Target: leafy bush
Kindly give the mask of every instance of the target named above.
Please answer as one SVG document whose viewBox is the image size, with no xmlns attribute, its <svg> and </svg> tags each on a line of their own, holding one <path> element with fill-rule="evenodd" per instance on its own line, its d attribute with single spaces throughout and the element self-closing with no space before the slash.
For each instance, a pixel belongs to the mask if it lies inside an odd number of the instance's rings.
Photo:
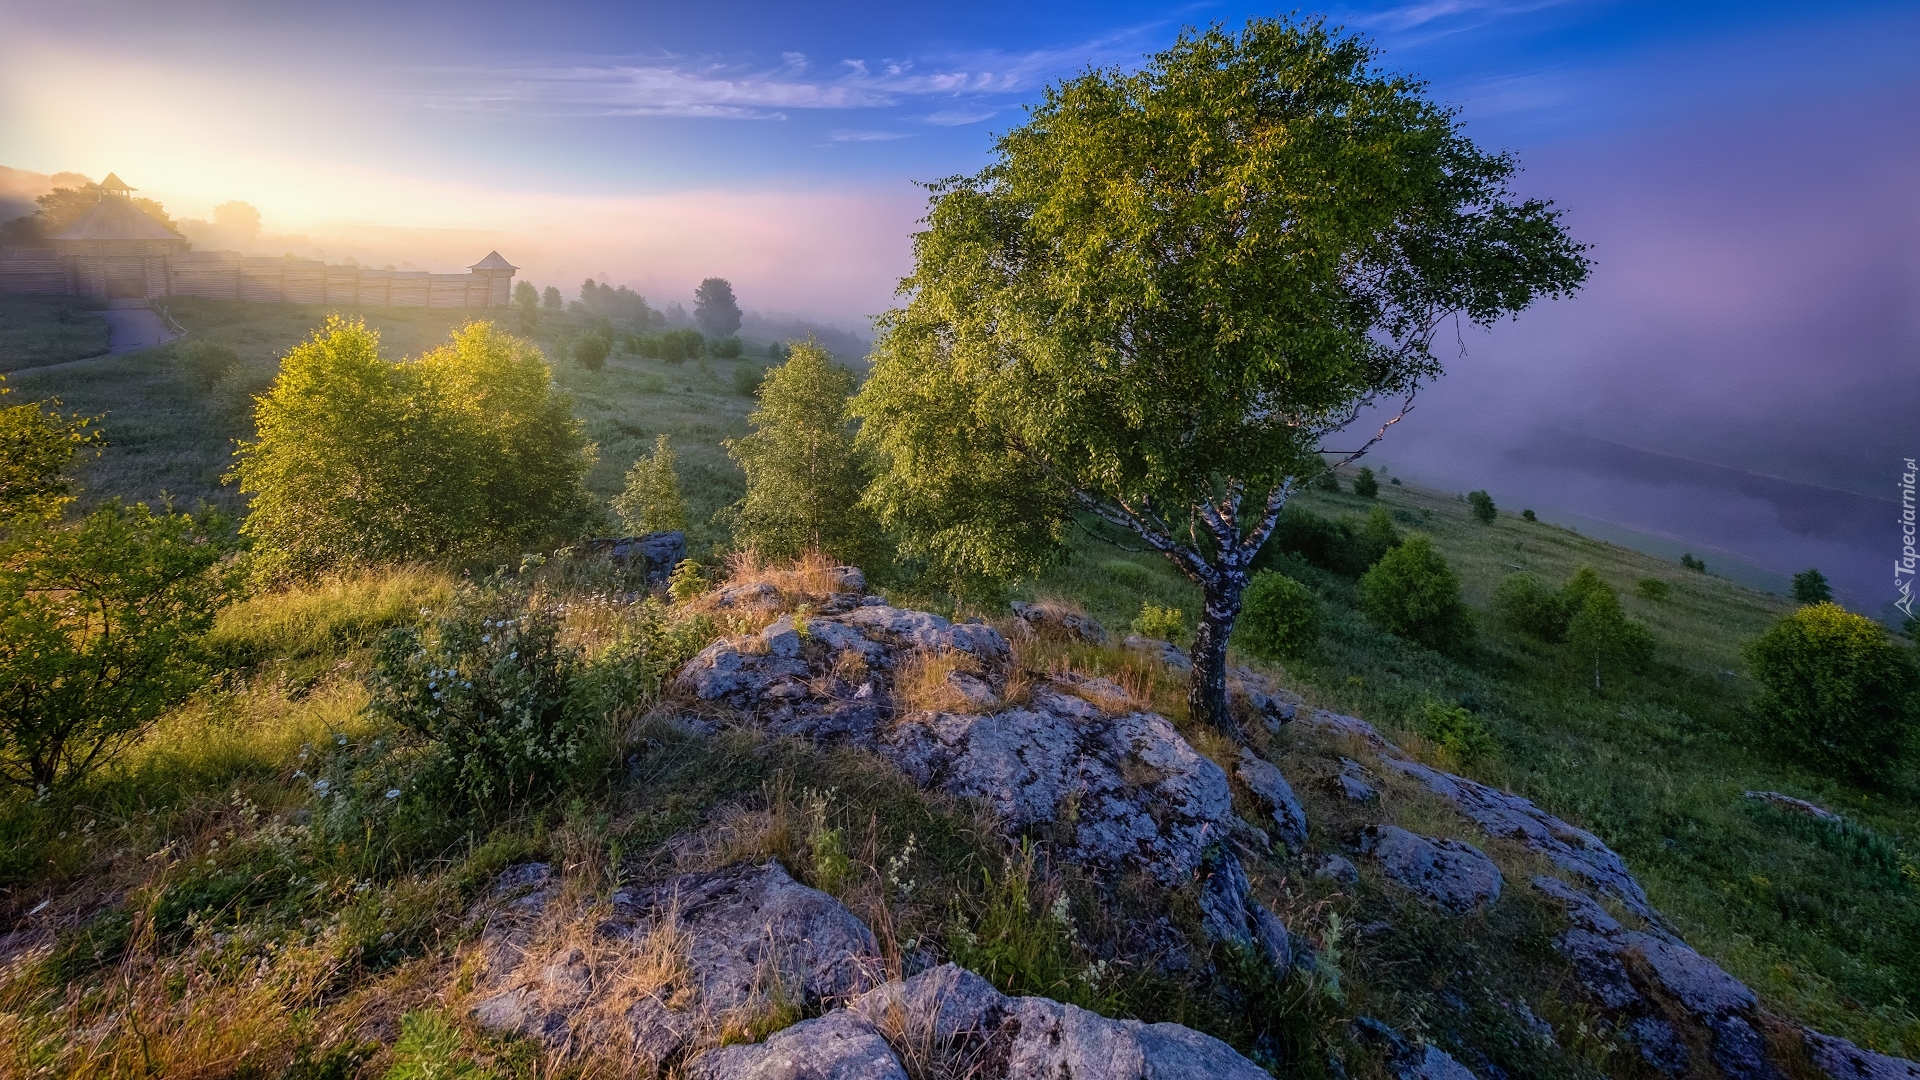
<svg viewBox="0 0 1920 1080">
<path fill-rule="evenodd" d="M 1469 493 L 1467 499 L 1473 516 L 1484 524 L 1491 524 L 1497 519 L 1497 508 L 1490 495 L 1485 490 L 1478 490 Z"/>
<path fill-rule="evenodd" d="M 1437 744 L 1445 752 L 1459 760 L 1469 760 L 1496 755 L 1499 749 L 1499 742 L 1482 719 L 1466 708 L 1428 698 L 1415 718 L 1415 729 L 1423 736 Z"/>
<path fill-rule="evenodd" d="M 554 788 L 579 756 L 585 731 L 569 699 L 580 661 L 577 652 L 559 641 L 559 621 L 551 610 L 530 606 L 512 596 L 472 593 L 462 597 L 451 611 L 426 624 L 389 630 L 378 643 L 368 682 L 372 714 L 395 723 L 425 742 L 433 752 L 423 766 L 422 787 L 454 797 L 466 806 L 488 813 Z"/>
<path fill-rule="evenodd" d="M 1298 655 L 1311 648 L 1317 638 L 1320 617 L 1318 600 L 1310 589 L 1289 577 L 1272 571 L 1263 571 L 1254 575 L 1243 595 L 1242 611 L 1235 627 L 1235 641 L 1255 656 L 1271 660 Z"/>
<path fill-rule="evenodd" d="M 1341 487 L 1337 474 L 1331 469 L 1325 469 L 1313 478 L 1312 485 L 1315 489 L 1333 493 L 1341 492 Z"/>
<path fill-rule="evenodd" d="M 1704 561 L 1696 558 L 1689 553 L 1684 553 L 1681 558 L 1681 563 L 1683 567 L 1697 572 L 1706 573 L 1706 565 Z"/>
<path fill-rule="evenodd" d="M 772 559 L 788 558 L 814 550 L 856 564 L 871 550 L 880 530 L 859 502 L 871 471 L 864 456 L 856 447 L 847 401 L 857 382 L 852 372 L 833 363 L 824 349 L 810 341 L 793 346 L 791 360 L 768 371 L 755 411 L 748 416 L 753 433 L 727 443 L 728 452 L 746 475 L 746 494 L 735 510 L 735 534 L 739 542 Z"/>
<path fill-rule="evenodd" d="M 750 397 L 757 394 L 765 379 L 765 369 L 753 364 L 743 363 L 735 367 L 732 376 L 735 392 L 740 395 Z"/>
<path fill-rule="evenodd" d="M 252 541 L 262 570 L 276 576 L 309 577 L 337 567 L 451 557 L 503 546 L 519 550 L 579 534 L 598 512 L 582 483 L 594 455 L 568 397 L 554 388 L 551 371 L 535 347 L 481 322 L 465 325 L 445 344 L 408 363 L 390 363 L 380 357 L 378 336 L 362 322 L 335 317 L 285 356 L 280 374 L 256 408 L 257 440 L 242 445 L 233 477 L 253 501 L 242 530 Z"/>
<path fill-rule="evenodd" d="M 1455 573 L 1425 535 L 1412 536 L 1386 554 L 1359 582 L 1363 611 L 1384 630 L 1439 650 L 1459 647 L 1471 634 L 1471 620 L 1460 598 L 1460 585 Z"/>
<path fill-rule="evenodd" d="M 1504 624 L 1515 630 L 1546 642 L 1557 643 L 1564 641 L 1573 612 L 1565 595 L 1558 590 L 1552 589 L 1530 574 L 1521 573 L 1510 576 L 1502 582 L 1494 597 L 1494 610 Z"/>
<path fill-rule="evenodd" d="M 104 440 L 88 419 L 60 415 L 58 398 L 0 407 L 0 530 L 9 530 L 25 523 L 56 519 L 75 497 L 65 474 L 74 457 L 83 450 L 99 446 Z M 0 374 L 0 401 L 13 392 Z"/>
<path fill-rule="evenodd" d="M 1878 624 L 1831 603 L 1818 603 L 1790 612 L 1746 649 L 1752 673 L 1764 690 L 1753 706 L 1759 729 L 1779 748 L 1819 769 L 1872 781 L 1882 781 L 1892 774 L 1916 723 L 1916 694 L 1920 681 L 1911 652 L 1890 640 Z"/>
<path fill-rule="evenodd" d="M 708 583 L 698 564 L 690 560 L 683 560 L 675 567 L 670 576 L 668 587 L 669 595 L 675 603 L 685 603 L 701 595 L 706 591 Z"/>
<path fill-rule="evenodd" d="M 598 332 L 592 332 L 582 336 L 574 342 L 571 351 L 572 358 L 583 368 L 593 371 L 602 370 L 611 351 L 611 343 L 608 337 Z"/>
<path fill-rule="evenodd" d="M 634 716 L 656 704 L 669 677 L 714 639 L 717 629 L 706 615 L 681 616 L 659 601 L 651 598 L 626 610 L 613 640 L 581 668 L 573 693 L 574 707 L 581 716 Z M 683 579 L 679 567 L 672 578 L 677 583 Z M 690 561 L 682 561 L 680 569 L 694 566 Z"/>
<path fill-rule="evenodd" d="M 1652 661 L 1655 645 L 1654 637 L 1644 626 L 1626 618 L 1614 590 L 1601 581 L 1591 568 L 1583 567 L 1568 584 L 1563 594 L 1573 614 L 1567 629 L 1567 665 L 1575 677 L 1584 680 L 1590 673 L 1595 691 L 1604 689 L 1606 677 L 1640 672 Z"/>
<path fill-rule="evenodd" d="M 1291 555 L 1318 567 L 1351 577 L 1362 575 L 1402 539 L 1385 507 L 1375 507 L 1364 522 L 1357 525 L 1349 518 L 1330 519 L 1299 506 L 1288 506 L 1276 524 L 1274 531 L 1254 563 L 1257 570 L 1274 567 L 1277 555 Z"/>
<path fill-rule="evenodd" d="M 177 359 L 180 366 L 191 378 L 205 389 L 210 389 L 230 370 L 240 364 L 240 357 L 232 348 L 218 343 L 198 339 L 185 345 L 177 352 Z"/>
<path fill-rule="evenodd" d="M 1655 578 L 1641 578 L 1636 585 L 1636 591 L 1642 598 L 1652 602 L 1662 602 L 1670 595 L 1670 585 L 1665 581 Z"/>
<path fill-rule="evenodd" d="M 687 524 L 686 504 L 679 487 L 675 457 L 667 435 L 661 433 L 656 439 L 653 453 L 636 459 L 626 475 L 624 490 L 612 500 L 613 509 L 629 532 L 636 534 L 685 529 Z"/>
<path fill-rule="evenodd" d="M 1535 511 L 1531 509 L 1523 509 L 1522 514 L 1523 519 L 1529 522 L 1535 522 L 1538 520 Z"/>
<path fill-rule="evenodd" d="M 1131 624 L 1131 631 L 1143 637 L 1168 641 L 1178 644 L 1184 641 L 1187 631 L 1182 611 L 1158 605 L 1151 602 L 1145 602 Z"/>
<path fill-rule="evenodd" d="M 1828 579 L 1815 567 L 1793 574 L 1791 592 L 1795 602 L 1804 605 L 1828 602 L 1832 600 L 1832 590 Z"/>
<path fill-rule="evenodd" d="M 1353 483 L 1353 493 L 1363 498 L 1372 499 L 1377 497 L 1379 488 L 1378 480 L 1370 467 L 1362 466 Z"/>
<path fill-rule="evenodd" d="M 742 343 L 737 336 L 729 336 L 711 344 L 711 351 L 713 356 L 723 359 L 737 359 L 742 355 L 743 351 Z"/>
<path fill-rule="evenodd" d="M 203 641 L 218 609 L 234 593 L 238 579 L 228 555 L 234 550 L 230 520 L 213 511 L 187 515 L 113 503 L 70 526 L 16 527 L 0 562 L 0 779 L 31 789 L 47 790 L 82 778 L 138 738 L 163 713 L 200 685 L 206 669 Z"/>
</svg>

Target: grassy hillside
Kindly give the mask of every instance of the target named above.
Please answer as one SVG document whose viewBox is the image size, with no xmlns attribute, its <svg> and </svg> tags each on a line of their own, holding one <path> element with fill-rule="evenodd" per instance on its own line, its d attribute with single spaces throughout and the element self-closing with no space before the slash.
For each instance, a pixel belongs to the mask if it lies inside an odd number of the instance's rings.
<svg viewBox="0 0 1920 1080">
<path fill-rule="evenodd" d="M 108 331 L 104 320 L 95 313 L 101 304 L 75 297 L 0 293 L 0 374 L 105 354 L 108 343 Z"/>
<path fill-rule="evenodd" d="M 0 810 L 0 925 L 59 926 L 52 968 L 0 980 L 0 1010 L 13 1015 L 15 1058 L 131 1072 L 187 1062 L 222 1075 L 323 1051 L 345 1076 L 392 1040 L 401 1011 L 455 1001 L 469 940 L 463 907 L 500 865 L 534 855 L 646 877 L 687 857 L 666 841 L 693 829 L 734 830 L 714 850 L 772 852 L 804 864 L 825 829 L 855 854 L 847 902 L 903 942 L 993 909 L 981 872 L 1005 870 L 968 808 L 911 790 L 859 757 L 738 732 L 704 741 L 662 724 L 623 718 L 602 762 L 567 800 L 459 835 L 367 825 L 364 836 L 323 830 L 314 776 L 374 760 L 384 733 L 363 712 L 369 645 L 380 630 L 446 604 L 458 582 L 443 569 L 405 568 L 252 599 L 224 613 L 215 636 L 231 668 L 96 781 L 59 800 L 10 799 Z M 1776 1012 L 1890 1052 L 1920 1056 L 1919 791 L 1910 773 L 1891 791 L 1871 792 L 1807 773 L 1754 735 L 1741 647 L 1789 607 L 1781 599 L 1506 512 L 1486 526 L 1451 496 L 1386 483 L 1377 501 L 1313 490 L 1300 504 L 1328 516 L 1386 507 L 1402 532 L 1425 531 L 1459 573 L 1479 626 L 1472 643 L 1446 656 L 1379 632 L 1358 613 L 1355 580 L 1303 565 L 1292 568 L 1322 599 L 1326 623 L 1317 654 L 1273 671 L 1313 703 L 1370 719 L 1420 756 L 1530 797 L 1617 848 L 1688 941 L 1754 987 Z M 233 440 L 247 436 L 246 395 L 270 380 L 275 358 L 325 316 L 320 308 L 177 302 L 172 312 L 194 336 L 233 345 L 244 368 L 221 385 L 196 385 L 165 348 L 11 378 L 23 397 L 60 395 L 74 411 L 99 415 L 112 446 L 82 477 L 89 497 L 236 500 L 219 482 Z M 735 390 L 734 368 L 765 359 L 670 365 L 616 354 L 599 373 L 556 365 L 602 455 L 589 484 L 604 497 L 660 431 L 673 436 L 696 519 L 696 553 L 725 539 L 712 515 L 741 491 L 721 441 L 744 432 L 751 399 Z M 1592 565 L 1658 640 L 1655 669 L 1596 693 L 1547 646 L 1504 630 L 1488 613 L 1494 590 L 1520 569 L 1555 584 Z M 1198 593 L 1160 560 L 1080 537 L 1071 559 L 1015 593 L 1069 598 L 1121 634 L 1146 600 L 1194 613 Z M 568 634 L 599 648 L 632 616 L 603 605 L 610 583 L 585 571 L 534 585 L 568 604 Z M 912 835 L 920 846 L 921 906 L 873 912 L 856 900 Z M 1493 735 L 1493 750 L 1462 757 L 1427 739 L 1420 719 L 1428 702 L 1465 705 Z M 463 313 L 366 311 L 392 355 L 412 355 L 440 340 Z M 1166 986 L 1134 985 L 1088 1005 L 1205 1025 L 1209 1008 Z M 1851 832 L 1816 831 L 1741 796 L 1749 788 L 1807 797 L 1847 816 Z M 1438 971 L 1401 955 L 1358 957 L 1380 988 Z M 1482 941 L 1473 963 L 1530 963 L 1538 928 L 1514 926 L 1514 954 Z M 147 1026 L 139 1041 L 97 1035 L 116 1009 L 134 1009 Z M 494 1046 L 491 1061 L 500 1071 L 531 1076 L 540 1067 L 516 1048 Z M 1164 678 L 1146 697 L 1184 726 L 1180 687 Z M 549 348 L 581 328 L 574 316 L 554 316 L 533 332 Z M 1057 659 L 1101 668 L 1123 662 L 1111 651 Z M 1649 577 L 1670 586 L 1660 601 L 1635 591 Z M 1323 898 L 1309 889 L 1300 918 L 1318 918 Z M 143 923 L 118 904 L 149 904 Z"/>
</svg>

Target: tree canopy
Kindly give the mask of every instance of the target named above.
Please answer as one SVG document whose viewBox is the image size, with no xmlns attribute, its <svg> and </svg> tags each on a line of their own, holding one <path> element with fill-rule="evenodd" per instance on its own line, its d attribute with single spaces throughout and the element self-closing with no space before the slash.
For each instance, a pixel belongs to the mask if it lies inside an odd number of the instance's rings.
<svg viewBox="0 0 1920 1080">
<path fill-rule="evenodd" d="M 1588 265 L 1548 202 L 1517 197 L 1508 186 L 1517 163 L 1477 148 L 1416 80 L 1378 71 L 1373 46 L 1312 21 L 1252 20 L 1242 32 L 1190 31 L 1136 72 L 1098 69 L 1050 89 L 1027 123 L 1002 136 L 985 171 L 937 183 L 900 306 L 881 318 L 873 375 L 854 406 L 883 469 L 867 499 L 912 553 L 974 573 L 1007 576 L 1031 570 L 1056 553 L 1073 512 L 1086 512 L 1133 533 L 1203 587 L 1208 605 L 1195 637 L 1194 715 L 1224 719 L 1224 646 L 1252 562 L 1293 490 L 1326 468 L 1330 437 L 1381 399 L 1407 395 L 1442 371 L 1430 343 L 1447 320 L 1488 324 L 1544 295 L 1568 294 L 1584 280 Z"/>
<path fill-rule="evenodd" d="M 725 338 L 736 334 L 742 322 L 742 315 L 730 284 L 726 279 L 712 277 L 702 281 L 695 291 L 695 321 L 701 331 L 710 337 Z"/>
<path fill-rule="evenodd" d="M 441 557 L 570 537 L 591 522 L 595 504 L 581 483 L 595 456 L 537 347 L 481 321 L 456 329 L 449 342 L 412 361 L 392 364 L 380 356 L 378 335 L 361 321 L 334 317 L 282 360 L 280 376 L 255 405 L 257 439 L 241 446 L 233 476 L 254 501 L 242 531 L 253 540 L 267 570 L 300 577 L 338 566 Z"/>
<path fill-rule="evenodd" d="M 767 371 L 759 393 L 759 407 L 748 417 L 753 433 L 728 443 L 729 452 L 746 474 L 746 495 L 736 509 L 735 535 L 763 556 L 785 558 L 814 550 L 856 562 L 873 541 L 874 523 L 858 504 L 869 470 L 856 445 L 847 403 L 855 385 L 854 374 L 835 364 L 817 343 L 793 343 L 788 361 Z"/>
</svg>

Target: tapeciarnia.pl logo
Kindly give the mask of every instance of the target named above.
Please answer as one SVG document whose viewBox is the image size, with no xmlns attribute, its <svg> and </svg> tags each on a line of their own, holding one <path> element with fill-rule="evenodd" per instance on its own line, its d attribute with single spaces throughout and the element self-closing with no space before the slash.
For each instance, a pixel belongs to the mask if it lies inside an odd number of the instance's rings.
<svg viewBox="0 0 1920 1080">
<path fill-rule="evenodd" d="M 1907 617 L 1913 616 L 1913 586 L 1916 569 L 1916 515 L 1915 486 L 1917 469 L 1915 458 L 1906 458 L 1900 480 L 1901 508 L 1900 524 L 1902 541 L 1901 555 L 1895 561 L 1895 586 L 1898 596 L 1894 605 Z"/>
</svg>

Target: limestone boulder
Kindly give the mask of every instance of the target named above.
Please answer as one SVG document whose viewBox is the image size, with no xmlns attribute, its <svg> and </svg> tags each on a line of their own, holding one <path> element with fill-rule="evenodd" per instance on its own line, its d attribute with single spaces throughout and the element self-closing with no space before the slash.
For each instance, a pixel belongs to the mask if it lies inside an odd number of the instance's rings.
<svg viewBox="0 0 1920 1080">
<path fill-rule="evenodd" d="M 1308 836 L 1306 812 L 1278 767 L 1256 756 L 1251 749 L 1242 746 L 1239 759 L 1235 766 L 1235 774 L 1271 813 L 1274 834 L 1288 845 L 1289 849 L 1296 852 L 1304 849 Z"/>
<path fill-rule="evenodd" d="M 1427 838 L 1395 825 L 1371 825 L 1362 832 L 1358 850 L 1374 859 L 1386 876 L 1430 902 L 1455 913 L 1467 913 L 1491 904 L 1501 893 L 1503 878 L 1498 868 L 1482 850 L 1459 840 Z"/>
</svg>

